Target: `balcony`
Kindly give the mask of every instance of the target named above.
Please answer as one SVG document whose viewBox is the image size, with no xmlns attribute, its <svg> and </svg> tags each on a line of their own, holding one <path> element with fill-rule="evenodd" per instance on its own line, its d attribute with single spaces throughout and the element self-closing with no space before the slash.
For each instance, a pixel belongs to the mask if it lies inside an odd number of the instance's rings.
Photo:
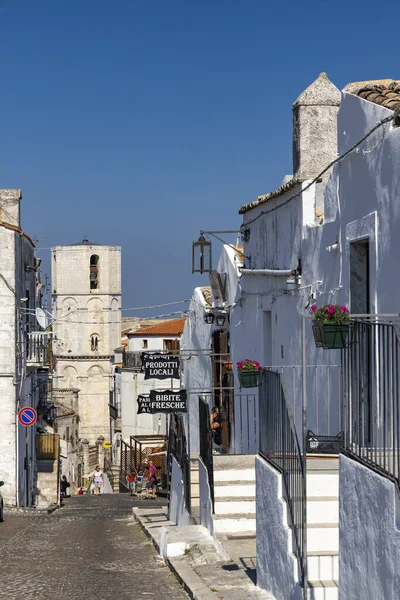
<svg viewBox="0 0 400 600">
<path fill-rule="evenodd" d="M 27 335 L 26 344 L 26 350 L 27 366 L 44 366 L 49 364 L 50 354 L 47 345 L 48 336 L 41 333 L 34 332 Z"/>
<path fill-rule="evenodd" d="M 126 368 L 140 370 L 141 368 L 141 352 L 135 351 L 137 352 L 129 351 L 128 352 L 124 352 L 123 357 L 123 367 Z"/>
</svg>

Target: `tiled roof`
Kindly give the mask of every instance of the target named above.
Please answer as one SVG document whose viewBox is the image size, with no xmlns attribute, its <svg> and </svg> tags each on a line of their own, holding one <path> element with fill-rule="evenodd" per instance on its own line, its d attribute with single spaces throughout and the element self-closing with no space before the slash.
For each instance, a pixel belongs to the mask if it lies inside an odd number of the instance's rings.
<svg viewBox="0 0 400 600">
<path fill-rule="evenodd" d="M 239 214 L 243 214 L 264 203 L 270 200 L 278 197 L 282 195 L 293 188 L 301 182 L 297 179 L 293 178 L 285 183 L 281 185 L 278 189 L 271 192 L 265 195 L 260 196 L 254 201 L 244 205 L 239 210 Z"/>
<path fill-rule="evenodd" d="M 400 108 L 400 82 L 389 79 L 379 80 L 355 82 L 348 84 L 344 89 L 345 92 L 351 93 L 371 102 L 385 107 L 393 111 L 394 111 Z"/>
<path fill-rule="evenodd" d="M 175 319 L 164 322 L 160 324 L 149 327 L 145 327 L 126 334 L 130 337 L 158 336 L 167 335 L 173 335 L 178 336 L 182 335 L 184 327 L 186 321 L 186 317 L 183 318 Z"/>
</svg>

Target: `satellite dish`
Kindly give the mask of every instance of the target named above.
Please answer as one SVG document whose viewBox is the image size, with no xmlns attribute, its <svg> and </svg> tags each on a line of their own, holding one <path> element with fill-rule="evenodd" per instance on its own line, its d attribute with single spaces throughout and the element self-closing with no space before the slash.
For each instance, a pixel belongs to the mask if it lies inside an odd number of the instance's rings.
<svg viewBox="0 0 400 600">
<path fill-rule="evenodd" d="M 44 310 L 42 308 L 38 307 L 37 307 L 35 311 L 36 319 L 39 325 L 42 329 L 46 329 L 48 326 L 48 317 Z"/>
</svg>

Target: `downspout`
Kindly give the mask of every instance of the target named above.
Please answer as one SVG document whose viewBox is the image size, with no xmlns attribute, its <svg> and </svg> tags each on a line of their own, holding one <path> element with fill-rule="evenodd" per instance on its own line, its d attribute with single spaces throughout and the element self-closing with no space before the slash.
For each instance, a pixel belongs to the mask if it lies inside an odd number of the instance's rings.
<svg viewBox="0 0 400 600">
<path fill-rule="evenodd" d="M 285 270 L 277 269 L 253 269 L 241 268 L 240 271 L 243 275 L 254 275 L 277 276 L 283 276 L 285 277 L 294 276 L 298 273 L 296 269 Z"/>
</svg>

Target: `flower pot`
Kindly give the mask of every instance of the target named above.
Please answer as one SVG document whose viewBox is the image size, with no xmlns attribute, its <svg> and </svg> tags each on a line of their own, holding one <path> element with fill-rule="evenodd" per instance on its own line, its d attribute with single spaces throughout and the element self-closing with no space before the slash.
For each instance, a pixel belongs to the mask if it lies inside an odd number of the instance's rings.
<svg viewBox="0 0 400 600">
<path fill-rule="evenodd" d="M 238 375 L 241 388 L 251 388 L 258 387 L 260 380 L 260 370 L 253 369 L 255 370 L 238 370 Z"/>
<path fill-rule="evenodd" d="M 347 324 L 343 325 L 335 323 L 316 322 L 313 323 L 313 329 L 314 339 L 317 347 L 321 347 L 327 349 L 341 349 L 345 348 L 349 331 L 349 325 Z"/>
</svg>

